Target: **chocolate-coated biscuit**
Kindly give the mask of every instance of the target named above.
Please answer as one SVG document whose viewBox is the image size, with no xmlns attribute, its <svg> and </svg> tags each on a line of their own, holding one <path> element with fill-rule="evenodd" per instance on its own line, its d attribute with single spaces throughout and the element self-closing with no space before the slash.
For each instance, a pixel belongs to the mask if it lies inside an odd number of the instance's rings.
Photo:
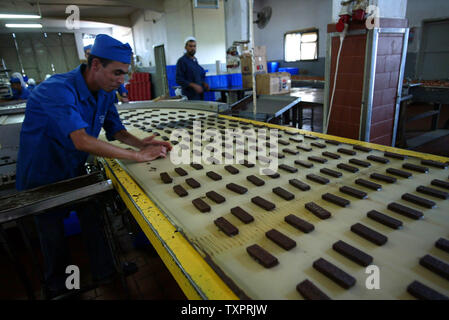
<svg viewBox="0 0 449 320">
<path fill-rule="evenodd" d="M 160 172 L 160 177 L 164 184 L 168 184 L 172 182 L 173 180 L 169 175 L 167 172 L 162 172 L 161 174 Z"/>
<path fill-rule="evenodd" d="M 259 196 L 256 196 L 251 199 L 252 202 L 262 208 L 268 211 L 270 211 L 274 209 L 275 208 L 275 204 L 270 202 Z"/>
<path fill-rule="evenodd" d="M 290 250 L 296 246 L 296 242 L 287 236 L 280 232 L 275 229 L 271 229 L 265 233 L 266 237 L 268 238 L 284 249 L 286 250 Z"/>
<path fill-rule="evenodd" d="M 322 220 L 327 219 L 331 217 L 331 213 L 325 209 L 313 202 L 310 202 L 305 204 L 305 208 Z"/>
<path fill-rule="evenodd" d="M 272 191 L 279 196 L 288 201 L 293 200 L 295 198 L 294 194 L 293 194 L 286 190 L 280 187 L 276 187 L 275 189 L 274 187 Z"/>
<path fill-rule="evenodd" d="M 388 209 L 395 212 L 415 220 L 421 219 L 423 217 L 423 213 L 419 211 L 405 206 L 394 202 L 388 205 Z"/>
<path fill-rule="evenodd" d="M 372 210 L 367 213 L 367 216 L 373 220 L 378 222 L 384 225 L 394 229 L 398 229 L 402 228 L 403 223 L 399 220 L 379 212 L 375 210 Z"/>
<path fill-rule="evenodd" d="M 340 240 L 333 244 L 332 248 L 347 258 L 362 266 L 366 267 L 372 263 L 373 259 L 373 257 L 358 249 L 341 240 Z"/>
<path fill-rule="evenodd" d="M 286 222 L 296 228 L 305 233 L 309 233 L 313 231 L 314 229 L 314 225 L 292 214 L 288 215 L 283 219 L 286 221 Z"/>
<path fill-rule="evenodd" d="M 362 186 L 366 187 L 373 190 L 378 191 L 382 190 L 382 186 L 381 185 L 367 180 L 362 179 L 359 179 L 355 180 L 355 183 Z"/>
<path fill-rule="evenodd" d="M 317 287 L 310 281 L 306 279 L 300 283 L 296 286 L 297 291 L 307 300 L 331 300 L 331 298 L 329 297 Z"/>
<path fill-rule="evenodd" d="M 237 228 L 227 220 L 225 218 L 221 217 L 215 220 L 214 221 L 215 225 L 228 236 L 233 236 L 238 234 L 239 232 L 238 228 Z"/>
<path fill-rule="evenodd" d="M 206 196 L 210 199 L 214 201 L 214 202 L 219 204 L 225 202 L 225 198 L 221 195 L 214 191 L 210 191 L 206 193 Z"/>
<path fill-rule="evenodd" d="M 367 197 L 367 193 L 357 189 L 348 186 L 344 186 L 339 188 L 340 192 L 347 194 L 360 199 L 366 199 Z"/>
<path fill-rule="evenodd" d="M 211 207 L 200 198 L 197 198 L 192 201 L 192 202 L 197 209 L 201 212 L 203 213 L 205 212 L 209 212 L 211 211 Z"/>
<path fill-rule="evenodd" d="M 336 177 L 337 178 L 342 176 L 342 173 L 337 171 L 332 170 L 327 168 L 324 168 L 320 169 L 320 172 L 327 175 L 334 177 Z"/>
<path fill-rule="evenodd" d="M 443 199 L 448 199 L 449 197 L 449 193 L 432 188 L 423 186 L 419 186 L 416 190 L 418 192 L 428 195 L 438 198 Z"/>
<path fill-rule="evenodd" d="M 178 196 L 183 197 L 188 195 L 188 193 L 181 185 L 177 185 L 173 187 L 173 189 Z"/>
<path fill-rule="evenodd" d="M 423 300 L 449 300 L 449 297 L 446 296 L 423 284 L 418 281 L 414 281 L 407 287 L 407 291 L 412 295 L 418 299 Z"/>
<path fill-rule="evenodd" d="M 289 184 L 303 191 L 305 191 L 310 190 L 310 186 L 308 184 L 304 183 L 297 179 L 290 179 L 289 182 Z"/>
<path fill-rule="evenodd" d="M 266 268 L 270 268 L 273 267 L 279 263 L 277 258 L 272 255 L 267 251 L 258 245 L 254 244 L 246 248 L 248 254 L 261 264 L 263 266 Z"/>
<path fill-rule="evenodd" d="M 351 226 L 351 231 L 371 242 L 380 246 L 385 244 L 387 242 L 388 238 L 382 234 L 360 223 L 355 224 Z"/>
<path fill-rule="evenodd" d="M 235 216 L 240 220 L 246 224 L 250 223 L 250 222 L 254 221 L 254 220 L 253 216 L 238 206 L 231 209 L 231 213 Z"/>
<path fill-rule="evenodd" d="M 322 258 L 320 258 L 313 263 L 313 267 L 320 272 L 339 285 L 345 289 L 348 289 L 355 285 L 356 279 L 344 271 L 333 264 Z"/>
<path fill-rule="evenodd" d="M 309 174 L 305 176 L 307 177 L 306 178 L 312 181 L 322 184 L 326 184 L 330 182 L 329 179 L 313 174 Z"/>
<path fill-rule="evenodd" d="M 248 189 L 242 186 L 238 185 L 234 183 L 230 183 L 226 185 L 226 188 L 239 194 L 243 194 L 247 192 L 248 190 Z"/>
<path fill-rule="evenodd" d="M 427 208 L 431 209 L 436 207 L 436 203 L 433 201 L 423 198 L 419 197 L 409 193 L 406 193 L 402 195 L 402 199 Z"/>
</svg>

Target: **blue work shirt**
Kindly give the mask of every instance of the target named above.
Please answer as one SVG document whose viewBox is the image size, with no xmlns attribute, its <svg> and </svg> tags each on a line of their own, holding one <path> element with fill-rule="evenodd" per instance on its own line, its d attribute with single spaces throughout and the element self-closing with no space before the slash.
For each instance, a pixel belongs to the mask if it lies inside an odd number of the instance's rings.
<svg viewBox="0 0 449 320">
<path fill-rule="evenodd" d="M 186 96 L 190 100 L 203 100 L 203 94 L 199 94 L 192 88 L 188 85 L 193 82 L 203 87 L 203 82 L 205 82 L 205 76 L 206 72 L 198 63 L 197 58 L 191 59 L 186 53 L 180 58 L 178 59 L 176 67 L 176 83 L 182 87 L 182 94 Z"/>
<path fill-rule="evenodd" d="M 21 87 L 21 91 L 19 92 L 18 90 L 12 89 L 12 93 L 13 93 L 12 99 L 17 100 L 24 100 L 28 99 L 29 95 L 30 95 L 30 91 L 26 88 L 25 87 Z"/>
<path fill-rule="evenodd" d="M 75 177 L 84 174 L 84 165 L 89 154 L 76 149 L 69 135 L 74 131 L 84 128 L 86 133 L 97 138 L 103 126 L 108 140 L 114 140 L 113 136 L 119 131 L 125 128 L 121 122 L 114 103 L 115 90 L 109 93 L 99 89 L 96 99 L 89 90 L 82 74 L 87 65 L 81 65 L 68 73 L 54 75 L 35 88 L 28 99 L 21 131 L 16 176 L 16 187 L 19 191 Z"/>
</svg>

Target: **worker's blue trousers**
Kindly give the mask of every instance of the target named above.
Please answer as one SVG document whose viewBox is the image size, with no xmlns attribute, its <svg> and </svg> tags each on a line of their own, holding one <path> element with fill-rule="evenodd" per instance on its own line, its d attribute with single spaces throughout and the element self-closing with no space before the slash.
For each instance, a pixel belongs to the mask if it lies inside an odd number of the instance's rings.
<svg viewBox="0 0 449 320">
<path fill-rule="evenodd" d="M 66 290 L 65 281 L 70 274 L 65 273 L 68 265 L 71 265 L 69 253 L 67 249 L 66 240 L 64 233 L 64 220 L 72 209 L 60 209 L 35 216 L 45 267 L 44 276 L 47 289 L 53 292 L 60 292 Z M 110 248 L 107 243 L 103 232 L 102 213 L 94 202 L 75 208 L 80 222 L 82 235 L 89 254 L 92 277 L 94 281 L 102 280 L 111 276 L 116 272 Z M 80 273 L 84 272 L 80 267 Z M 82 273 L 79 277 L 83 278 Z"/>
</svg>

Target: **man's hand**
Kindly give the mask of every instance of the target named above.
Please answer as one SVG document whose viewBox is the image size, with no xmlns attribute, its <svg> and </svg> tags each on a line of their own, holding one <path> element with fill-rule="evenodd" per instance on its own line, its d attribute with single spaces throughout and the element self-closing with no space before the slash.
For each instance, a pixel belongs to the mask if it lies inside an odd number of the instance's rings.
<svg viewBox="0 0 449 320">
<path fill-rule="evenodd" d="M 159 145 L 148 145 L 136 153 L 136 159 L 134 159 L 138 162 L 142 162 L 151 161 L 161 157 L 166 159 L 167 149 L 165 146 Z"/>
<path fill-rule="evenodd" d="M 200 94 L 203 93 L 204 89 L 203 91 L 203 87 L 197 84 L 192 82 L 191 84 L 190 82 L 190 86 L 194 89 L 196 93 Z"/>
<path fill-rule="evenodd" d="M 144 146 L 149 146 L 151 145 L 156 146 L 160 145 L 166 147 L 167 150 L 170 151 L 172 150 L 172 146 L 168 141 L 164 141 L 156 140 L 155 137 L 157 136 L 153 135 L 146 138 L 142 139 Z"/>
<path fill-rule="evenodd" d="M 205 91 L 209 91 L 210 90 L 210 86 L 205 82 L 203 82 L 204 89 Z"/>
</svg>

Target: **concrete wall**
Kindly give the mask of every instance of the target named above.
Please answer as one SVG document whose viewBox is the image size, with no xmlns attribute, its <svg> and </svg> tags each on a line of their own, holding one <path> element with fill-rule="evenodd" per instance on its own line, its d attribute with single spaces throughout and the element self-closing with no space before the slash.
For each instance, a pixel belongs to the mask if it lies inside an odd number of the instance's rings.
<svg viewBox="0 0 449 320">
<path fill-rule="evenodd" d="M 146 67 L 154 66 L 154 57 L 153 46 L 156 45 L 164 44 L 167 65 L 174 65 L 184 52 L 184 40 L 189 36 L 195 36 L 197 39 L 197 57 L 200 64 L 214 64 L 216 60 L 224 61 L 226 56 L 224 11 L 223 0 L 220 2 L 220 9 L 192 9 L 192 0 L 166 0 L 164 3 L 164 13 L 158 13 L 150 11 L 137 12 L 131 16 L 133 33 L 137 55 L 140 55 L 143 59 L 143 66 Z"/>
<path fill-rule="evenodd" d="M 131 15 L 132 31 L 135 48 L 135 54 L 142 58 L 143 66 L 147 67 L 155 65 L 153 46 L 163 44 L 167 45 L 166 17 L 162 14 L 146 10 L 147 11 L 138 11 Z"/>
<path fill-rule="evenodd" d="M 265 45 L 267 48 L 267 61 L 278 61 L 281 67 L 295 67 L 299 68 L 301 73 L 318 76 L 324 76 L 325 68 L 326 45 L 327 33 L 327 26 L 332 20 L 332 0 L 256 0 L 254 6 L 254 11 L 258 11 L 267 6 L 272 7 L 272 15 L 270 20 L 265 28 L 260 29 L 254 24 L 254 35 L 255 45 Z M 304 29 L 316 27 L 319 31 L 319 44 L 318 61 L 313 61 L 288 63 L 284 62 L 284 34 L 289 31 Z M 254 19 L 256 19 L 256 13 L 254 13 Z"/>
<path fill-rule="evenodd" d="M 284 34 L 289 31 L 308 28 L 319 28 L 319 57 L 325 57 L 327 28 L 327 24 L 331 22 L 331 0 L 285 0 L 281 1 L 275 0 L 261 0 L 255 2 L 255 11 L 259 11 L 266 6 L 272 6 L 272 15 L 270 20 L 265 28 L 260 29 L 254 24 L 254 36 L 256 45 L 267 45 L 267 60 L 278 60 L 283 59 L 283 50 Z"/>
<path fill-rule="evenodd" d="M 224 0 L 225 17 L 226 39 L 226 48 L 230 47 L 234 41 L 244 40 L 248 40 L 249 35 L 248 24 L 248 0 Z"/>
</svg>

